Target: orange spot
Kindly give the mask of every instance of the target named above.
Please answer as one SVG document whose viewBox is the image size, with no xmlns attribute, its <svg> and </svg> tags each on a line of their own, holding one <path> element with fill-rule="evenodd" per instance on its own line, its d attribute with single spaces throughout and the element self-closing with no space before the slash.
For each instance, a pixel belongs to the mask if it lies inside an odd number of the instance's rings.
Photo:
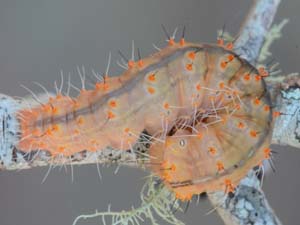
<svg viewBox="0 0 300 225">
<path fill-rule="evenodd" d="M 103 86 L 102 83 L 98 82 L 96 82 L 95 87 L 96 90 L 98 90 L 102 89 Z"/>
<path fill-rule="evenodd" d="M 255 138 L 256 136 L 257 138 L 257 134 L 258 135 L 256 131 L 252 130 L 249 132 L 249 133 L 251 137 Z"/>
<path fill-rule="evenodd" d="M 107 117 L 108 119 L 112 119 L 116 117 L 116 116 L 113 112 L 109 111 L 108 110 Z"/>
<path fill-rule="evenodd" d="M 95 89 L 98 90 L 105 90 L 105 91 L 109 89 L 109 84 L 106 82 L 97 82 L 95 85 Z"/>
<path fill-rule="evenodd" d="M 261 76 L 259 75 L 255 75 L 255 79 L 256 81 L 260 81 L 261 80 Z"/>
<path fill-rule="evenodd" d="M 237 126 L 237 127 L 241 129 L 245 128 L 245 124 L 241 122 L 239 122 Z"/>
<path fill-rule="evenodd" d="M 45 133 L 45 135 L 50 136 L 52 136 L 53 133 L 51 128 L 48 128 Z"/>
<path fill-rule="evenodd" d="M 266 105 L 264 107 L 264 111 L 269 112 L 270 110 L 270 106 Z"/>
<path fill-rule="evenodd" d="M 57 114 L 59 110 L 58 111 L 58 107 L 53 107 L 52 109 L 52 113 L 55 114 Z"/>
<path fill-rule="evenodd" d="M 184 46 L 185 44 L 185 40 L 186 39 L 182 38 L 180 40 L 180 46 Z"/>
<path fill-rule="evenodd" d="M 250 78 L 250 73 L 249 75 L 248 73 L 244 75 L 244 79 L 245 81 L 249 81 L 251 77 Z"/>
<path fill-rule="evenodd" d="M 265 148 L 264 151 L 264 155 L 265 159 L 269 159 L 271 156 L 271 149 L 269 148 Z"/>
<path fill-rule="evenodd" d="M 109 85 L 106 81 L 106 83 L 103 83 L 103 90 L 105 90 L 105 91 L 109 89 Z"/>
<path fill-rule="evenodd" d="M 219 86 L 222 90 L 225 86 L 224 82 L 220 82 L 219 85 Z"/>
<path fill-rule="evenodd" d="M 172 46 L 176 43 L 175 42 L 173 38 L 170 38 L 170 40 L 168 42 L 170 46 Z"/>
<path fill-rule="evenodd" d="M 65 151 L 66 147 L 64 146 L 60 146 L 59 148 L 58 146 L 57 152 L 62 153 Z"/>
<path fill-rule="evenodd" d="M 62 99 L 63 96 L 61 94 L 57 94 L 56 97 L 57 101 L 58 100 Z"/>
<path fill-rule="evenodd" d="M 226 48 L 230 50 L 234 49 L 233 48 L 233 44 L 234 43 L 230 42 L 226 44 Z"/>
<path fill-rule="evenodd" d="M 257 106 L 261 104 L 261 100 L 257 98 L 255 98 L 254 102 L 255 106 L 256 104 Z"/>
<path fill-rule="evenodd" d="M 264 67 L 260 67 L 258 70 L 260 75 L 263 77 L 265 77 L 269 75 L 268 71 L 266 71 Z"/>
<path fill-rule="evenodd" d="M 217 44 L 221 46 L 225 45 L 224 44 L 224 39 L 220 38 L 217 39 Z"/>
<path fill-rule="evenodd" d="M 225 179 L 224 182 L 226 186 L 232 185 L 232 183 L 230 179 Z"/>
<path fill-rule="evenodd" d="M 156 78 L 155 74 L 151 74 L 148 76 L 148 80 L 153 82 L 154 80 L 155 82 Z"/>
<path fill-rule="evenodd" d="M 133 60 L 129 60 L 128 63 L 129 70 L 130 69 L 132 69 L 133 68 L 135 63 L 134 62 Z"/>
<path fill-rule="evenodd" d="M 144 62 L 141 60 L 139 60 L 138 63 L 138 67 L 140 67 L 140 68 L 144 66 Z"/>
<path fill-rule="evenodd" d="M 229 62 L 223 61 L 220 63 L 221 68 L 224 69 L 225 69 L 228 63 Z"/>
<path fill-rule="evenodd" d="M 124 132 L 127 133 L 131 130 L 127 127 L 127 128 L 124 129 Z"/>
<path fill-rule="evenodd" d="M 202 85 L 198 84 L 197 83 L 196 88 L 199 92 L 201 90 L 201 86 Z"/>
<path fill-rule="evenodd" d="M 240 104 L 236 104 L 235 106 L 236 110 L 240 110 L 241 109 L 241 105 Z"/>
<path fill-rule="evenodd" d="M 164 103 L 164 107 L 165 109 L 169 109 L 169 107 L 170 107 L 168 103 Z"/>
<path fill-rule="evenodd" d="M 78 125 L 83 125 L 84 121 L 84 118 L 81 116 L 79 116 L 76 121 Z"/>
<path fill-rule="evenodd" d="M 282 113 L 278 111 L 274 111 L 273 113 L 273 117 L 276 118 L 280 116 L 281 114 Z"/>
<path fill-rule="evenodd" d="M 181 194 L 180 193 L 176 193 L 175 195 L 176 199 L 181 199 Z"/>
<path fill-rule="evenodd" d="M 74 135 L 75 133 L 76 135 L 80 134 L 80 131 L 77 129 L 75 129 L 74 131 Z"/>
<path fill-rule="evenodd" d="M 186 67 L 187 70 L 190 71 L 193 69 L 193 65 L 190 63 L 191 64 L 187 64 Z"/>
<path fill-rule="evenodd" d="M 217 164 L 216 164 L 218 172 L 220 172 L 224 170 L 224 164 L 222 162 L 218 161 L 217 160 Z"/>
<path fill-rule="evenodd" d="M 60 129 L 59 125 L 55 124 L 52 126 L 52 130 L 56 132 L 60 130 Z"/>
<path fill-rule="evenodd" d="M 171 171 L 174 172 L 176 171 L 176 165 L 174 164 L 172 164 L 170 168 Z"/>
<path fill-rule="evenodd" d="M 231 54 L 227 56 L 228 61 L 232 61 L 234 59 L 234 55 Z"/>
<path fill-rule="evenodd" d="M 197 134 L 197 138 L 201 140 L 203 138 L 203 134 L 199 132 Z"/>
<path fill-rule="evenodd" d="M 214 156 L 215 156 L 217 152 L 216 148 L 212 147 L 209 147 L 209 150 L 208 150 L 211 155 Z"/>
<path fill-rule="evenodd" d="M 117 102 L 115 100 L 111 100 L 109 103 L 109 106 L 113 108 L 115 108 L 117 106 Z"/>
<path fill-rule="evenodd" d="M 195 59 L 195 52 L 190 52 L 188 55 L 189 58 L 193 60 Z"/>
<path fill-rule="evenodd" d="M 233 185 L 231 180 L 229 179 L 225 179 L 224 182 L 226 188 L 226 192 L 234 192 L 235 189 Z"/>
<path fill-rule="evenodd" d="M 152 87 L 148 87 L 148 89 L 147 89 L 150 94 L 154 94 L 155 93 L 155 89 Z"/>
</svg>

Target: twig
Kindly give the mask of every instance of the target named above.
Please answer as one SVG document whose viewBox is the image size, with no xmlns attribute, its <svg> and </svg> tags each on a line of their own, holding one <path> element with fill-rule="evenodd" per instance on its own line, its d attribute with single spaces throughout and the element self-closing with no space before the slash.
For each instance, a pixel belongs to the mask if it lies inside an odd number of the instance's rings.
<svg viewBox="0 0 300 225">
<path fill-rule="evenodd" d="M 255 63 L 260 55 L 260 51 L 263 45 L 266 36 L 270 28 L 277 10 L 280 0 L 256 0 L 252 7 L 237 36 L 238 37 L 235 43 L 235 51 L 250 62 Z"/>
</svg>

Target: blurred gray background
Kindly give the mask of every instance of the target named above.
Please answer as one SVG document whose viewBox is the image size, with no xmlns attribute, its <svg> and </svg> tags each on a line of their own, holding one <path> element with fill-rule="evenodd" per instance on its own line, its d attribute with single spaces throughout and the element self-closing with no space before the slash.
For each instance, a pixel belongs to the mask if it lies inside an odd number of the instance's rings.
<svg viewBox="0 0 300 225">
<path fill-rule="evenodd" d="M 154 52 L 152 42 L 163 47 L 165 38 L 160 25 L 165 25 L 170 32 L 177 26 L 187 25 L 186 38 L 191 42 L 216 42 L 216 30 L 226 24 L 227 31 L 235 34 L 252 2 L 236 0 L 167 0 L 50 0 L 0 0 L 0 92 L 16 96 L 23 96 L 29 94 L 18 85 L 22 83 L 36 92 L 41 92 L 40 88 L 32 84 L 33 80 L 54 91 L 53 82 L 60 79 L 59 73 L 61 69 L 66 74 L 71 71 L 73 82 L 79 86 L 79 81 L 75 66 L 84 65 L 88 73 L 93 69 L 102 73 L 106 67 L 108 52 L 112 51 L 113 64 L 110 74 L 118 74 L 122 71 L 115 63 L 119 57 L 116 51 L 120 50 L 125 54 L 130 54 L 131 40 L 134 39 L 137 46 L 141 48 L 142 57 Z M 45 183 L 40 184 L 48 168 L 37 168 L 25 171 L 0 172 L 0 225 L 70 225 L 75 217 L 82 213 L 92 213 L 96 209 L 105 211 L 110 202 L 113 210 L 127 209 L 138 204 L 140 188 L 143 184 L 143 177 L 148 174 L 138 170 L 122 167 L 116 176 L 113 172 L 115 168 L 102 168 L 103 181 L 99 181 L 96 165 L 74 167 L 74 180 L 72 184 L 70 169 L 53 169 Z M 300 201 L 299 192 L 300 152 L 295 149 L 274 147 L 279 153 L 275 158 L 276 173 L 268 173 L 264 183 L 264 189 L 271 204 L 285 225 L 299 225 L 299 207 Z M 290 22 L 283 30 L 284 37 L 273 45 L 274 59 L 279 62 L 284 73 L 300 71 L 299 63 L 300 55 L 299 44 L 300 31 L 299 18 L 300 0 L 285 0 L 280 6 L 275 22 L 279 22 L 284 18 L 289 18 Z M 177 213 L 188 225 L 217 225 L 222 223 L 216 214 L 205 215 L 212 207 L 204 200 L 197 206 L 193 203 L 185 214 Z M 78 225 L 102 224 L 97 220 L 80 221 Z"/>
</svg>

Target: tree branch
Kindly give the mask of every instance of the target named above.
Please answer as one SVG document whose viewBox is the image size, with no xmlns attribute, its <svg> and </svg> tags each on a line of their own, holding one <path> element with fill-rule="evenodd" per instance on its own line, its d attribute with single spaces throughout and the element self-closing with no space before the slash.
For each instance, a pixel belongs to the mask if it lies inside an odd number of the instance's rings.
<svg viewBox="0 0 300 225">
<path fill-rule="evenodd" d="M 255 1 L 246 19 L 241 27 L 239 32 L 237 36 L 238 37 L 235 43 L 235 51 L 243 57 L 247 59 L 250 63 L 255 64 L 255 61 L 257 61 L 259 55 L 267 34 L 271 26 L 279 4 L 281 0 L 255 0 Z"/>
</svg>

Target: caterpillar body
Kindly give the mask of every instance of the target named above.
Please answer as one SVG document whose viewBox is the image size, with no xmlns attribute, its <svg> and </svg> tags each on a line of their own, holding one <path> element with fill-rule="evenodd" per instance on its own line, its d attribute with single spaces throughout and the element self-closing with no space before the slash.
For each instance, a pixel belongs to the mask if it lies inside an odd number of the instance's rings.
<svg viewBox="0 0 300 225">
<path fill-rule="evenodd" d="M 135 62 L 130 60 L 128 64 L 128 70 L 118 77 L 105 77 L 104 82 L 96 83 L 94 90 L 82 90 L 77 99 L 59 94 L 48 101 L 34 108 L 21 109 L 18 113 L 21 135 L 17 148 L 25 153 L 37 149 L 47 150 L 53 157 L 60 155 L 69 156 L 84 150 L 97 151 L 108 146 L 124 150 L 130 149 L 138 139 L 141 132 L 145 129 L 152 137 L 149 153 L 151 161 L 149 168 L 162 179 L 176 193 L 177 197 L 183 200 L 189 199 L 193 194 L 219 190 L 232 190 L 251 168 L 259 164 L 271 154 L 269 149 L 273 119 L 270 98 L 263 78 L 266 72 L 262 69 L 258 70 L 231 50 L 231 47 L 222 45 L 185 43 L 182 39 L 178 44 L 171 40 L 167 47 L 148 57 Z"/>
</svg>

